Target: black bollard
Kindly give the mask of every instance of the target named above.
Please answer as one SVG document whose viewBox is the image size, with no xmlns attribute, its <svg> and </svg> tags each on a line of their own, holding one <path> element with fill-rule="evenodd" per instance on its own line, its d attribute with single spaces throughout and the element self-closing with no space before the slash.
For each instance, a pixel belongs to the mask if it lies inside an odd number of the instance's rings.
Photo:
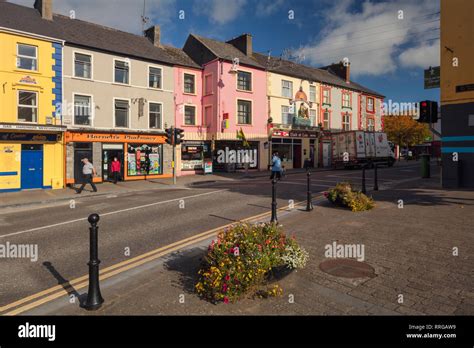
<svg viewBox="0 0 474 348">
<path fill-rule="evenodd" d="M 88 218 L 89 223 L 91 224 L 90 231 L 90 260 L 88 264 L 89 266 L 89 285 L 87 299 L 83 307 L 88 310 L 95 310 L 99 309 L 104 301 L 101 295 L 99 284 L 99 267 L 100 261 L 98 258 L 98 228 L 97 224 L 100 218 L 98 214 L 91 214 Z"/>
<path fill-rule="evenodd" d="M 312 200 L 311 193 L 310 178 L 311 174 L 308 168 L 307 173 L 307 204 L 306 211 L 310 211 L 313 210 Z"/>
<path fill-rule="evenodd" d="M 362 191 L 360 191 L 364 194 L 368 193 L 366 191 L 366 165 L 365 163 L 362 167 Z"/>
<path fill-rule="evenodd" d="M 271 218 L 270 222 L 273 223 L 278 221 L 277 218 L 277 211 L 276 192 L 276 185 L 277 181 L 274 177 L 274 179 L 272 179 L 272 201 L 271 205 L 272 209 Z"/>
<path fill-rule="evenodd" d="M 378 170 L 377 172 L 378 167 L 377 163 L 375 163 L 374 170 L 374 191 L 378 191 L 379 190 L 378 185 L 378 176 L 377 174 Z"/>
</svg>

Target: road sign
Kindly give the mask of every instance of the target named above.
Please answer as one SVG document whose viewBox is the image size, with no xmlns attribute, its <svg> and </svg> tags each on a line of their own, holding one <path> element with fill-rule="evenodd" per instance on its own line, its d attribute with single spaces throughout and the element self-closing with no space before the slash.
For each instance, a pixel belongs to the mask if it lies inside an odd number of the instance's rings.
<svg viewBox="0 0 474 348">
<path fill-rule="evenodd" d="M 424 70 L 424 89 L 440 88 L 440 68 L 439 66 L 437 67 L 431 67 L 428 69 Z"/>
</svg>

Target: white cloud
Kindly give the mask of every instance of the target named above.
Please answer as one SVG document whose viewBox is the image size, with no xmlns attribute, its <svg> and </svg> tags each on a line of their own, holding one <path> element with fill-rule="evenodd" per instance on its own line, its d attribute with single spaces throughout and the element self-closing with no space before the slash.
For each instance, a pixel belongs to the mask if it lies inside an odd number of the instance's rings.
<svg viewBox="0 0 474 348">
<path fill-rule="evenodd" d="M 256 12 L 257 16 L 268 16 L 273 14 L 277 12 L 282 6 L 285 2 L 285 0 L 260 0 L 257 5 Z"/>
<path fill-rule="evenodd" d="M 69 16 L 71 10 L 75 11 L 75 18 L 111 27 L 125 31 L 140 34 L 142 25 L 141 17 L 143 9 L 143 0 L 104 0 L 100 1 L 96 0 L 53 0 L 53 12 Z M 176 0 L 155 0 L 146 2 L 146 16 L 151 18 L 146 27 L 156 24 L 165 24 L 169 22 L 173 16 L 177 16 L 176 9 Z M 30 7 L 33 7 L 34 0 L 8 0 L 11 2 Z"/>
<path fill-rule="evenodd" d="M 195 13 L 201 15 L 206 15 L 210 16 L 210 21 L 221 25 L 228 23 L 236 19 L 243 9 L 247 1 L 248 0 L 231 0 L 233 1 L 225 0 L 203 0 L 195 2 L 193 9 Z"/>
<path fill-rule="evenodd" d="M 438 4 L 431 0 L 423 0 L 416 2 L 404 0 L 374 3 L 366 0 L 358 11 L 354 11 L 354 7 L 358 3 L 354 0 L 342 0 L 323 12 L 325 28 L 313 42 L 298 49 L 297 54 L 302 55 L 312 64 L 319 66 L 327 65 L 341 60 L 347 57 L 351 63 L 351 75 L 377 75 L 397 71 L 397 56 L 402 54 L 404 48 L 415 49 L 423 47 L 423 40 L 439 36 L 439 32 L 432 29 L 439 27 L 439 22 L 435 21 L 438 17 L 437 15 L 425 16 L 439 11 Z M 404 59 L 409 60 L 416 53 L 414 51 L 406 55 Z M 428 58 L 425 63 L 417 57 L 418 64 L 429 65 Z M 398 19 L 399 10 L 403 11 L 403 20 Z"/>
<path fill-rule="evenodd" d="M 408 49 L 401 53 L 399 57 L 399 60 L 402 66 L 409 67 L 421 68 L 425 69 L 431 66 L 438 66 L 440 63 L 440 43 L 439 38 L 438 40 L 432 41 L 431 44 L 424 44 L 420 46 Z"/>
</svg>

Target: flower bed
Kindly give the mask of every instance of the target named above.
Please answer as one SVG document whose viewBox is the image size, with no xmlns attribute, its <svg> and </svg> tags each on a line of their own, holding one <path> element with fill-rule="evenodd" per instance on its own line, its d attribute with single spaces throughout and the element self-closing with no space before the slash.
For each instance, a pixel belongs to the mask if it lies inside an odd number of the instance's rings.
<svg viewBox="0 0 474 348">
<path fill-rule="evenodd" d="M 214 303 L 221 301 L 226 303 L 235 301 L 245 295 L 253 294 L 258 297 L 264 297 L 277 296 L 282 294 L 282 290 L 278 285 L 268 286 L 269 279 L 274 278 L 273 271 L 285 267 L 290 269 L 303 268 L 308 260 L 308 253 L 298 245 L 294 238 L 288 238 L 284 233 L 281 226 L 274 224 L 237 224 L 218 234 L 217 240 L 212 242 L 199 272 L 199 279 L 195 287 L 198 294 L 203 298 Z"/>
<path fill-rule="evenodd" d="M 324 193 L 325 197 L 331 202 L 339 206 L 348 207 L 353 211 L 362 211 L 369 210 L 375 207 L 375 203 L 373 199 L 367 196 L 359 191 L 353 191 L 350 183 L 346 182 L 341 182 L 343 183 L 338 183 L 335 187 Z"/>
</svg>

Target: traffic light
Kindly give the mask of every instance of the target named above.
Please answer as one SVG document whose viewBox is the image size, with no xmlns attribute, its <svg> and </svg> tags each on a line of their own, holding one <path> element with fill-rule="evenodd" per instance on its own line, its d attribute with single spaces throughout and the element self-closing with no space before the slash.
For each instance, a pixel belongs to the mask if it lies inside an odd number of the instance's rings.
<svg viewBox="0 0 474 348">
<path fill-rule="evenodd" d="M 174 135 L 174 133 L 173 128 L 168 128 L 166 129 L 165 130 L 165 135 L 166 139 L 165 140 L 167 144 L 172 145 L 173 145 Z"/>
<path fill-rule="evenodd" d="M 418 122 L 425 123 L 436 123 L 438 120 L 438 103 L 434 101 L 432 101 L 426 100 L 419 103 L 420 115 Z"/>
<path fill-rule="evenodd" d="M 177 145 L 181 144 L 184 137 L 184 130 L 182 129 L 176 128 L 175 131 L 175 144 Z"/>
</svg>

